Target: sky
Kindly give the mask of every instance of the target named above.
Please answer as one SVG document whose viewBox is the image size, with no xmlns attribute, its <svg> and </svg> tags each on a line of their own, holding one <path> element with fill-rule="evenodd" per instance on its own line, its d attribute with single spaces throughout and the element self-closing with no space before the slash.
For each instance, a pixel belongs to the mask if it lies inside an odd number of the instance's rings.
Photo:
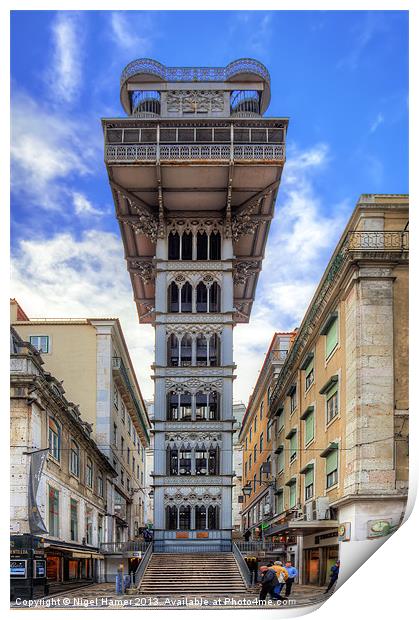
<svg viewBox="0 0 419 620">
<path fill-rule="evenodd" d="M 238 368 L 233 399 L 247 403 L 274 332 L 297 327 L 361 193 L 408 193 L 408 13 L 402 11 L 14 11 L 11 20 L 11 158 L 12 168 L 11 205 L 12 293 L 30 317 L 119 317 L 144 398 L 153 398 L 150 364 L 155 356 L 153 327 L 139 324 L 103 159 L 102 117 L 125 116 L 119 101 L 119 76 L 125 65 L 136 58 L 151 57 L 168 66 L 224 66 L 236 58 L 254 57 L 266 65 L 271 75 L 271 103 L 265 116 L 289 117 L 287 157 L 250 323 L 235 327 L 234 358 Z"/>
</svg>

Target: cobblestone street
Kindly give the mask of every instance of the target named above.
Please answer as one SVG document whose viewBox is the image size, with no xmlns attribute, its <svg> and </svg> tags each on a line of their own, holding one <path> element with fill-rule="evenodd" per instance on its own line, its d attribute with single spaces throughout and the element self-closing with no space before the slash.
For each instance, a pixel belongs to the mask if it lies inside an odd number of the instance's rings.
<svg viewBox="0 0 419 620">
<path fill-rule="evenodd" d="M 129 595 L 115 595 L 115 584 L 96 584 L 47 597 L 33 601 L 17 601 L 12 604 L 12 608 L 59 609 L 75 608 L 92 609 L 133 609 L 145 608 L 149 609 L 172 608 L 204 609 L 218 607 L 232 609 L 241 608 L 255 609 L 261 606 L 258 604 L 259 588 L 252 588 L 247 597 L 237 596 L 226 597 L 208 596 L 202 597 L 195 595 L 155 597 L 151 596 Z M 291 607 L 299 607 L 313 605 L 322 602 L 328 598 L 324 593 L 324 588 L 295 585 L 290 600 L 282 602 L 268 601 L 263 605 L 268 609 Z"/>
</svg>

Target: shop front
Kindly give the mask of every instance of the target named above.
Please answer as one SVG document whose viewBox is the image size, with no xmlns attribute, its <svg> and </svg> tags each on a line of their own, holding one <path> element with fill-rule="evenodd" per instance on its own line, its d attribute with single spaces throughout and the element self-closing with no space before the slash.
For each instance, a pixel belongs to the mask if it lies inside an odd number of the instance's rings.
<svg viewBox="0 0 419 620">
<path fill-rule="evenodd" d="M 10 539 L 10 599 L 14 601 L 17 597 L 28 599 L 33 599 L 45 596 L 48 592 L 45 555 L 44 550 L 43 539 L 32 535 L 12 535 Z"/>
<path fill-rule="evenodd" d="M 339 558 L 339 554 L 338 533 L 336 529 L 331 531 L 304 537 L 303 541 L 304 567 L 304 576 L 303 583 L 310 585 L 321 586 L 325 585 L 329 580 L 331 568 Z"/>
<path fill-rule="evenodd" d="M 89 549 L 78 547 L 68 547 L 51 543 L 45 550 L 46 568 L 47 581 L 51 592 L 57 592 L 75 584 L 87 583 L 91 583 L 97 580 L 98 573 L 100 573 L 100 561 L 105 558 L 98 553 L 96 549 Z"/>
</svg>

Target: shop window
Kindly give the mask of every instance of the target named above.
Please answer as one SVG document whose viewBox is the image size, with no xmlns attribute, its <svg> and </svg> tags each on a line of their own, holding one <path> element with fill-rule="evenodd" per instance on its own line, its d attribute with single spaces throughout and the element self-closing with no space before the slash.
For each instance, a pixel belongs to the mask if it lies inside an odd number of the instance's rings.
<svg viewBox="0 0 419 620">
<path fill-rule="evenodd" d="M 61 451 L 61 427 L 54 419 L 50 417 L 49 420 L 48 439 L 49 437 L 49 453 L 52 457 L 58 461 L 60 461 Z"/>
</svg>

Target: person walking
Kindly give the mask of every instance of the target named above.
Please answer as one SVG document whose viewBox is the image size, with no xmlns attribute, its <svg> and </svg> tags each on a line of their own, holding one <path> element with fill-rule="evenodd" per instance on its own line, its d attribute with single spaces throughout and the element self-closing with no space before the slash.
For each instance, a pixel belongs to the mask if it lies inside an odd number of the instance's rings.
<svg viewBox="0 0 419 620">
<path fill-rule="evenodd" d="M 281 561 L 275 561 L 272 566 L 272 568 L 276 573 L 278 581 L 278 585 L 275 589 L 275 595 L 281 600 L 285 600 L 281 595 L 282 589 L 288 578 L 288 573 L 287 569 L 283 566 Z"/>
<path fill-rule="evenodd" d="M 290 561 L 287 561 L 285 567 L 288 573 L 288 577 L 286 581 L 285 599 L 286 598 L 290 596 L 293 584 L 295 579 L 298 575 L 298 570 L 294 567 Z"/>
<path fill-rule="evenodd" d="M 328 593 L 332 587 L 333 587 L 337 580 L 339 575 L 340 562 L 338 559 L 332 567 L 331 566 L 330 575 L 330 580 L 327 588 L 324 593 Z"/>
<path fill-rule="evenodd" d="M 249 567 L 251 579 L 251 585 L 256 585 L 257 581 L 258 573 L 258 562 L 256 557 L 252 556 L 247 558 L 247 563 Z"/>
<path fill-rule="evenodd" d="M 275 571 L 271 567 L 263 566 L 259 569 L 262 575 L 260 595 L 259 596 L 259 601 L 266 600 L 266 596 L 269 594 L 272 599 L 276 599 L 274 591 L 278 584 L 278 580 Z"/>
<path fill-rule="evenodd" d="M 248 528 L 244 533 L 243 538 L 244 536 L 245 541 L 248 542 L 251 537 L 251 532 Z"/>
</svg>

